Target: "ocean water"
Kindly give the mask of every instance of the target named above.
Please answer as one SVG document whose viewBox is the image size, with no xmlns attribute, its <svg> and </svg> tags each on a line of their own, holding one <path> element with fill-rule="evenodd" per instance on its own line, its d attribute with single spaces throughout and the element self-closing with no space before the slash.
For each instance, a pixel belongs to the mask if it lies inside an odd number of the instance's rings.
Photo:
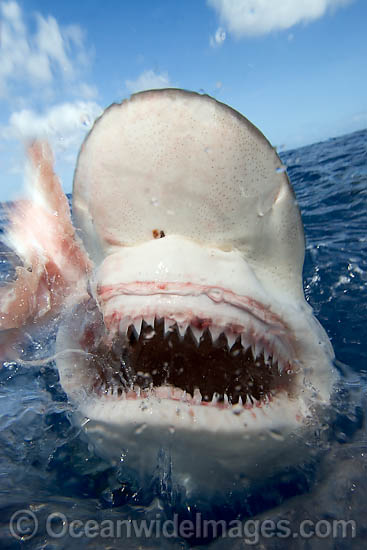
<svg viewBox="0 0 367 550">
<path fill-rule="evenodd" d="M 364 549 L 367 532 L 367 442 L 364 424 L 365 420 L 367 370 L 367 130 L 280 154 L 297 195 L 307 236 L 304 281 L 306 297 L 332 340 L 342 381 L 337 398 L 337 411 L 327 437 L 320 429 L 319 442 L 324 458 L 309 468 L 305 467 L 292 476 L 288 471 L 281 478 L 265 480 L 259 490 L 242 496 L 240 501 L 229 498 L 212 503 L 193 503 L 189 509 L 170 485 L 169 462 L 163 453 L 157 465 L 157 474 L 144 489 L 136 483 L 123 463 L 117 468 L 111 468 L 95 455 L 70 421 L 71 409 L 58 382 L 58 376 L 52 364 L 28 367 L 7 362 L 0 371 L 0 549 L 27 548 L 38 550 L 75 549 L 165 548 L 174 550 L 195 547 L 208 547 L 216 549 L 241 549 L 249 547 L 272 549 Z M 78 523 L 73 534 L 69 524 L 74 520 L 85 522 L 89 520 L 116 522 L 123 519 L 131 526 L 144 520 L 191 520 L 198 510 L 215 520 L 249 520 L 244 538 L 234 531 L 231 537 L 223 531 L 195 538 L 162 536 L 156 523 L 149 536 L 145 536 L 124 524 L 120 533 L 105 531 L 106 536 L 79 536 Z M 268 536 L 265 528 L 260 532 L 260 520 L 275 521 L 287 520 L 296 536 Z M 31 514 L 18 525 L 26 530 L 22 540 L 15 538 L 9 529 L 9 519 L 21 509 Z M 329 527 L 335 519 L 355 522 L 345 538 L 340 531 L 329 533 Z M 13 272 L 7 258 L 6 248 L 2 246 L 1 281 L 11 280 Z M 317 527 L 315 536 L 309 536 L 310 530 L 305 529 L 305 536 L 300 536 L 299 527 L 304 520 Z M 30 357 L 42 354 L 42 345 L 36 341 L 28 344 Z M 0 232 L 6 226 L 6 208 L 0 211 Z M 49 514 L 54 514 L 51 527 L 56 535 L 51 537 L 46 525 Z M 37 533 L 28 538 L 35 516 L 38 523 Z"/>
</svg>

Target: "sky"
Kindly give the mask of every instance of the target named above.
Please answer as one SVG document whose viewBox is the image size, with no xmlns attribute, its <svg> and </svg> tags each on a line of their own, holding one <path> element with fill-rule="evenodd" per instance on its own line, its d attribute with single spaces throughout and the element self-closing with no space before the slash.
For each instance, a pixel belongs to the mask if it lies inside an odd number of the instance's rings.
<svg viewBox="0 0 367 550">
<path fill-rule="evenodd" d="M 239 111 L 255 124 L 279 150 L 290 149 L 367 127 L 367 0 L 78 0 L 25 0 L 14 1 L 0 0 L 0 201 L 17 198 L 21 192 L 24 177 L 25 143 L 35 138 L 46 138 L 53 148 L 57 171 L 66 192 L 71 192 L 73 175 L 78 150 L 93 122 L 112 102 L 120 102 L 134 92 L 150 88 L 177 87 L 209 94 Z"/>
</svg>

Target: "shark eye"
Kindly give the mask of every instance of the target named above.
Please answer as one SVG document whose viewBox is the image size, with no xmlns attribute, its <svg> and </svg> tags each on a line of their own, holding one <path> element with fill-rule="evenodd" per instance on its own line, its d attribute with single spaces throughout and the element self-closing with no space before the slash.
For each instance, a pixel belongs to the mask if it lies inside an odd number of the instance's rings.
<svg viewBox="0 0 367 550">
<path fill-rule="evenodd" d="M 225 334 L 221 333 L 214 343 L 209 328 L 205 329 L 199 339 L 194 334 L 195 329 L 190 327 L 182 334 L 177 325 L 173 325 L 168 332 L 164 330 L 164 319 L 155 319 L 152 325 L 143 321 L 139 335 L 132 324 L 125 335 L 117 335 L 111 346 L 100 344 L 94 352 L 93 367 L 96 379 L 94 389 L 97 393 L 135 397 L 152 392 L 156 395 L 178 399 L 191 400 L 196 404 L 231 405 L 241 404 L 249 406 L 258 405 L 269 400 L 279 391 L 291 392 L 294 374 L 289 364 L 287 368 L 260 348 L 255 353 L 252 346 L 246 347 L 242 345 L 240 335 L 231 346 Z"/>
</svg>

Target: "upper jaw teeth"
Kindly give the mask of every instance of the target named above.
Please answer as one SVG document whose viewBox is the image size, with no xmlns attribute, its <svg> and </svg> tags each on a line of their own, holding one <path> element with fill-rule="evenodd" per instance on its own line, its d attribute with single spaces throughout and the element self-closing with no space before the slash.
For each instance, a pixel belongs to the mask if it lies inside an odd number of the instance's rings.
<svg viewBox="0 0 367 550">
<path fill-rule="evenodd" d="M 164 328 L 164 338 L 168 337 L 172 332 L 176 331 L 180 338 L 184 339 L 189 333 L 195 343 L 199 346 L 203 337 L 207 330 L 214 345 L 220 338 L 222 344 L 225 336 L 227 348 L 235 353 L 239 350 L 241 345 L 244 350 L 251 349 L 253 357 L 255 361 L 262 355 L 266 364 L 278 364 L 279 373 L 283 372 L 287 365 L 292 363 L 291 355 L 280 339 L 269 331 L 262 335 L 257 334 L 253 327 L 236 332 L 227 327 L 222 327 L 216 324 L 202 323 L 192 323 L 182 320 L 177 321 L 171 317 L 163 318 Z M 120 322 L 120 334 L 126 335 L 129 329 L 132 330 L 136 338 L 139 339 L 143 330 L 143 337 L 149 339 L 155 335 L 155 328 L 158 321 L 154 315 L 146 315 L 142 316 L 123 318 Z"/>
</svg>

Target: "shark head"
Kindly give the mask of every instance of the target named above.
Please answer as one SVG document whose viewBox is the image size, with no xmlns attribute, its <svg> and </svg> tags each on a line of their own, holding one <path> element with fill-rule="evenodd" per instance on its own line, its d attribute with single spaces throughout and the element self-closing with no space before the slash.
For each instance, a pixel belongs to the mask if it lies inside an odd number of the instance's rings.
<svg viewBox="0 0 367 550">
<path fill-rule="evenodd" d="M 76 305 L 60 329 L 57 341 L 58 350 L 75 350 L 57 360 L 62 385 L 76 405 L 80 415 L 88 419 L 85 428 L 101 452 L 118 460 L 123 448 L 148 463 L 153 459 L 148 450 L 170 445 L 176 465 L 186 480 L 196 470 L 201 480 L 208 471 L 209 457 L 223 468 L 250 473 L 281 456 L 283 464 L 290 459 L 289 446 L 299 450 L 299 442 L 312 423 L 318 407 L 328 405 L 336 376 L 332 365 L 333 353 L 329 340 L 305 300 L 302 283 L 305 238 L 299 210 L 282 161 L 262 133 L 238 112 L 210 97 L 175 89 L 142 92 L 108 108 L 95 124 L 81 148 L 74 177 L 73 202 L 74 223 L 95 268 L 89 282 L 90 299 Z"/>
</svg>

